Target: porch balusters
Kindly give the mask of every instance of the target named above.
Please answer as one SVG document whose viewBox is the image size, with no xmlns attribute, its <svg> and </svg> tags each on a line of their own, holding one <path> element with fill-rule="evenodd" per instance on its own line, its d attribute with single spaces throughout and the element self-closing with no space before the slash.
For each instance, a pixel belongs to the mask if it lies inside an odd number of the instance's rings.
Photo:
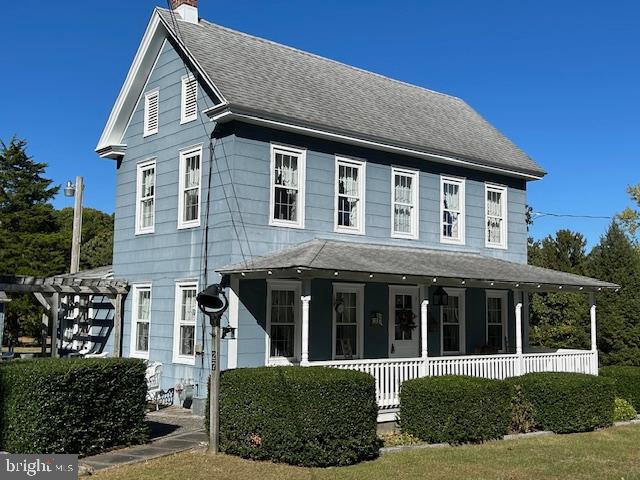
<svg viewBox="0 0 640 480">
<path fill-rule="evenodd" d="M 516 347 L 516 376 L 523 374 L 523 359 L 522 336 L 522 309 L 523 303 L 521 291 L 514 291 L 514 299 L 516 303 L 515 308 L 515 325 Z"/>
<path fill-rule="evenodd" d="M 301 357 L 300 366 L 309 366 L 309 307 L 311 296 L 301 296 L 302 306 L 302 327 L 301 325 L 302 335 Z"/>
<path fill-rule="evenodd" d="M 428 345 L 427 341 L 428 315 L 428 309 L 429 301 L 426 299 L 424 299 L 421 304 L 421 357 L 422 363 L 420 369 L 420 376 L 423 377 L 428 375 Z"/>
</svg>

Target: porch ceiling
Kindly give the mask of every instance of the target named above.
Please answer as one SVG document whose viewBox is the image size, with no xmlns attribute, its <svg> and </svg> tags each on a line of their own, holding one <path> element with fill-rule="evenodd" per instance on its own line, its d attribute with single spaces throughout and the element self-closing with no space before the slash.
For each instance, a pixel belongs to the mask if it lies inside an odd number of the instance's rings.
<svg viewBox="0 0 640 480">
<path fill-rule="evenodd" d="M 222 274 L 242 274 L 296 270 L 309 270 L 382 275 L 395 275 L 403 277 L 427 277 L 438 281 L 450 279 L 491 284 L 504 284 L 548 290 L 567 287 L 582 290 L 617 289 L 618 285 L 591 278 L 484 256 L 478 254 L 411 247 L 391 246 L 318 239 L 236 264 L 228 265 L 216 270 Z"/>
</svg>

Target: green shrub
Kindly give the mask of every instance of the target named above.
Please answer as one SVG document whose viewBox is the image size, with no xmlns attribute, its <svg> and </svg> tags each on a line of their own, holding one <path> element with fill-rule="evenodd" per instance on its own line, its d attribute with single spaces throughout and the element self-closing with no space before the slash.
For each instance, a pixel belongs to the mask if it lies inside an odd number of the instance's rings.
<svg viewBox="0 0 640 480">
<path fill-rule="evenodd" d="M 220 451 L 247 458 L 278 461 L 296 465 L 313 466 L 346 465 L 377 456 L 380 442 L 376 435 L 377 421 L 377 410 L 374 381 L 371 376 L 360 372 L 319 367 L 264 367 L 225 371 L 221 377 L 220 410 Z"/>
<path fill-rule="evenodd" d="M 600 369 L 600 375 L 604 377 L 610 378 L 615 381 L 615 389 L 617 396 L 623 398 L 633 405 L 636 411 L 640 411 L 640 367 L 626 366 L 608 366 Z"/>
<path fill-rule="evenodd" d="M 637 417 L 637 413 L 634 407 L 626 400 L 622 398 L 616 397 L 614 401 L 614 408 L 613 419 L 617 422 L 633 420 Z"/>
<path fill-rule="evenodd" d="M 409 434 L 431 443 L 450 443 L 477 442 L 498 438 L 507 433 L 511 421 L 510 386 L 503 381 L 457 376 L 445 376 L 441 377 L 427 377 L 404 382 L 401 387 L 399 421 L 402 432 Z"/>
<path fill-rule="evenodd" d="M 523 396 L 533 406 L 533 417 L 536 427 L 558 433 L 584 432 L 611 425 L 613 421 L 613 412 L 614 396 L 613 383 L 610 379 L 577 373 L 556 373 L 547 372 L 527 374 L 509 381 L 521 387 Z"/>
<path fill-rule="evenodd" d="M 111 447 L 144 442 L 149 436 L 144 422 L 146 389 L 145 366 L 141 360 L 127 359 L 35 359 L 6 363 L 0 367 L 0 450 L 16 453 L 68 453 L 84 455 L 96 453 Z"/>
</svg>

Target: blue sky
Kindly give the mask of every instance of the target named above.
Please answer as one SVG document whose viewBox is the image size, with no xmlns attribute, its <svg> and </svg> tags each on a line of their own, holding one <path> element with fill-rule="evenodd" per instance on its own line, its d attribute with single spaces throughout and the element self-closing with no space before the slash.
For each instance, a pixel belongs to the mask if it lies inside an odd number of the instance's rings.
<svg viewBox="0 0 640 480">
<path fill-rule="evenodd" d="M 462 97 L 545 168 L 550 174 L 542 181 L 529 183 L 529 202 L 536 211 L 580 215 L 611 216 L 629 204 L 624 187 L 640 181 L 640 1 L 497 1 L 453 0 L 431 1 L 325 0 L 321 1 L 200 0 L 200 15 L 208 20 L 412 83 Z M 74 0 L 42 1 L 4 2 L 2 40 L 4 73 L 0 76 L 0 139 L 7 141 L 14 133 L 29 141 L 29 151 L 37 160 L 49 163 L 49 176 L 61 184 L 78 174 L 86 177 L 85 205 L 111 212 L 114 207 L 114 163 L 95 156 L 94 147 L 127 72 L 154 5 L 165 6 L 163 1 L 139 0 L 125 2 Z M 544 217 L 537 220 L 531 232 L 537 239 L 563 227 L 583 232 L 592 246 L 606 229 L 607 220 Z M 71 201 L 60 195 L 56 207 L 71 206 Z"/>
</svg>

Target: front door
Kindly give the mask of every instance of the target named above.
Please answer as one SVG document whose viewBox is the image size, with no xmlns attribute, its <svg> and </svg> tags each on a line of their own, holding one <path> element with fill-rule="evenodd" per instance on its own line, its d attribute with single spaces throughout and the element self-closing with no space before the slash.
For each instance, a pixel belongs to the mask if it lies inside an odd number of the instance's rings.
<svg viewBox="0 0 640 480">
<path fill-rule="evenodd" d="M 390 320 L 389 325 L 389 358 L 414 358 L 419 356 L 420 327 L 418 287 L 396 286 L 389 286 L 389 293 Z"/>
</svg>

